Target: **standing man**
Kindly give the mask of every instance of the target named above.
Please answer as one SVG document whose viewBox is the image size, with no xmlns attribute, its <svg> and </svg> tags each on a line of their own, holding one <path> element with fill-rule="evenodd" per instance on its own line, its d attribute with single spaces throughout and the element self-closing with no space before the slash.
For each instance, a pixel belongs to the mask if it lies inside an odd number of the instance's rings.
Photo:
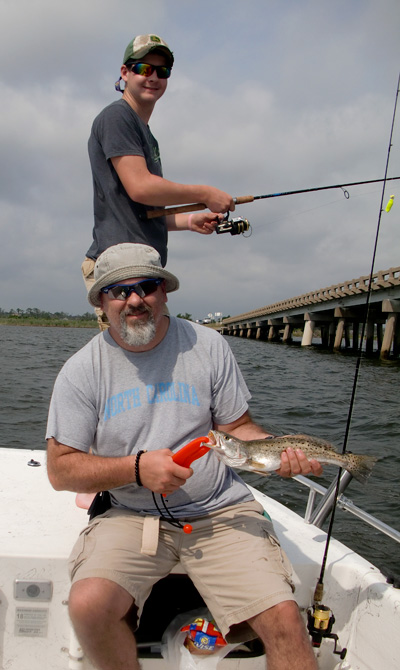
<svg viewBox="0 0 400 670">
<path fill-rule="evenodd" d="M 263 515 L 263 510 L 237 473 L 222 463 L 211 451 L 187 468 L 174 463 L 173 453 L 189 441 L 215 428 L 247 440 L 266 437 L 266 430 L 252 422 L 248 409 L 248 390 L 228 344 L 216 331 L 165 314 L 166 294 L 179 288 L 178 278 L 163 268 L 159 254 L 147 245 L 125 243 L 109 247 L 97 260 L 89 300 L 92 305 L 103 307 L 111 327 L 95 337 L 64 365 L 55 383 L 48 419 L 48 474 L 54 489 L 90 493 L 110 491 L 111 507 L 93 519 L 83 531 L 70 556 L 72 586 L 69 601 L 70 616 L 83 650 L 98 670 L 139 670 L 135 639 L 127 621 L 139 616 L 153 585 L 180 562 L 200 592 L 228 643 L 237 640 L 239 623 L 241 642 L 259 635 L 265 646 L 269 670 L 317 670 L 315 658 L 294 598 L 290 566 L 275 537 L 272 525 Z M 308 461 L 300 450 L 287 450 L 281 458 L 280 476 L 323 472 L 317 461 Z M 160 494 L 167 494 L 165 501 L 174 523 L 159 518 Z M 193 531 L 187 536 L 176 523 L 189 520 Z"/>
<path fill-rule="evenodd" d="M 163 267 L 166 263 L 168 231 L 189 230 L 203 234 L 211 234 L 222 213 L 235 210 L 234 201 L 230 195 L 214 187 L 203 185 L 186 185 L 169 181 L 163 178 L 158 144 L 151 132 L 148 124 L 155 105 L 165 92 L 175 57 L 166 42 L 158 35 L 140 35 L 131 40 L 125 51 L 119 80 L 116 84 L 117 90 L 122 91 L 122 98 L 106 107 L 94 120 L 88 146 L 93 179 L 94 197 L 94 218 L 93 241 L 86 255 L 82 270 L 88 291 L 93 281 L 94 260 L 108 247 L 123 242 L 131 242 L 149 244 L 159 252 Z M 161 207 L 198 202 L 205 204 L 211 211 L 189 214 L 170 215 L 147 219 L 147 211 Z"/>
</svg>

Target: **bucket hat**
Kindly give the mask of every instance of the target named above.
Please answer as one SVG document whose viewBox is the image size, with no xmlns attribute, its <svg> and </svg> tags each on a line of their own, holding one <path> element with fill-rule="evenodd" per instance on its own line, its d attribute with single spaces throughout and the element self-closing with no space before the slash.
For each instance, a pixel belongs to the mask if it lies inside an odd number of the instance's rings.
<svg viewBox="0 0 400 670">
<path fill-rule="evenodd" d="M 120 243 L 105 250 L 97 259 L 94 269 L 94 283 L 88 293 L 88 301 L 95 307 L 101 307 L 100 293 L 102 288 L 130 278 L 161 278 L 165 280 L 165 287 L 167 292 L 173 292 L 179 288 L 179 281 L 176 276 L 166 270 L 162 267 L 160 255 L 154 248 L 147 245 L 132 243 Z"/>
</svg>

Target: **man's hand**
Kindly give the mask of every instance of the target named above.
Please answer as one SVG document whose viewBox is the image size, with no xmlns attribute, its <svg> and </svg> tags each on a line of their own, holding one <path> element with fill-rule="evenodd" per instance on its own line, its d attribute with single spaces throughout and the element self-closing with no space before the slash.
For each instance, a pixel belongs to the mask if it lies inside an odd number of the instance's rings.
<svg viewBox="0 0 400 670">
<path fill-rule="evenodd" d="M 184 485 L 187 479 L 192 476 L 193 472 L 192 468 L 186 468 L 176 464 L 173 460 L 173 453 L 168 449 L 160 449 L 162 450 L 151 451 L 143 453 L 140 458 L 139 469 L 140 478 L 143 486 L 156 493 L 170 494 L 177 490 Z"/>
<path fill-rule="evenodd" d="M 228 211 L 235 211 L 235 205 L 232 196 L 214 187 L 209 186 L 205 186 L 205 191 L 204 198 L 199 199 L 199 202 L 203 202 L 208 208 L 212 212 L 225 213 Z"/>
<path fill-rule="evenodd" d="M 303 475 L 312 474 L 318 476 L 322 474 L 323 468 L 317 460 L 313 459 L 308 460 L 307 458 L 301 449 L 297 449 L 295 450 L 289 447 L 281 454 L 281 467 L 275 472 L 279 475 L 286 478 L 301 474 Z"/>
<path fill-rule="evenodd" d="M 206 235 L 209 235 L 213 233 L 218 223 L 224 218 L 222 214 L 219 214 L 215 212 L 200 212 L 188 215 L 188 227 L 191 231 Z"/>
</svg>

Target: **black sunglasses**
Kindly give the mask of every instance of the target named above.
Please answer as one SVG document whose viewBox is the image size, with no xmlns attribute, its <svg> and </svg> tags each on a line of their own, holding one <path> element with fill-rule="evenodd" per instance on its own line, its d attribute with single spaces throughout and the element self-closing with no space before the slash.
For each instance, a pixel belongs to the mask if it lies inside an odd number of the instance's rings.
<svg viewBox="0 0 400 670">
<path fill-rule="evenodd" d="M 109 297 L 112 299 L 124 301 L 129 298 L 132 293 L 136 293 L 142 299 L 155 292 L 163 280 L 160 278 L 155 279 L 148 279 L 129 285 L 117 284 L 108 286 L 101 289 L 101 293 L 110 294 Z"/>
<path fill-rule="evenodd" d="M 155 70 L 159 79 L 166 79 L 170 77 L 171 73 L 171 68 L 166 66 L 158 66 L 146 63 L 142 63 L 134 63 L 133 64 L 127 63 L 127 66 L 129 66 L 132 73 L 143 76 L 148 77 L 152 75 Z"/>
</svg>

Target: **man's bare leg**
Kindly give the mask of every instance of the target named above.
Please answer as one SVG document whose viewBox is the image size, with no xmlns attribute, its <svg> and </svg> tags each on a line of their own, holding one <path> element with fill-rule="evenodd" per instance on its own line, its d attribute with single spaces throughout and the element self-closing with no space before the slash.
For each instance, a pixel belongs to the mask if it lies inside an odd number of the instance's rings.
<svg viewBox="0 0 400 670">
<path fill-rule="evenodd" d="M 98 670 L 139 670 L 140 666 L 137 659 L 137 650 L 134 636 L 128 625 L 126 617 L 134 602 L 132 598 L 127 591 L 113 582 L 103 578 L 88 578 L 76 582 L 71 589 L 69 601 L 69 613 L 78 639 L 85 654 Z"/>
<path fill-rule="evenodd" d="M 303 621 L 300 615 L 297 604 L 293 601 L 284 601 L 247 621 L 264 643 L 267 659 L 268 670 L 313 670 L 318 670 L 316 659 Z"/>
</svg>

